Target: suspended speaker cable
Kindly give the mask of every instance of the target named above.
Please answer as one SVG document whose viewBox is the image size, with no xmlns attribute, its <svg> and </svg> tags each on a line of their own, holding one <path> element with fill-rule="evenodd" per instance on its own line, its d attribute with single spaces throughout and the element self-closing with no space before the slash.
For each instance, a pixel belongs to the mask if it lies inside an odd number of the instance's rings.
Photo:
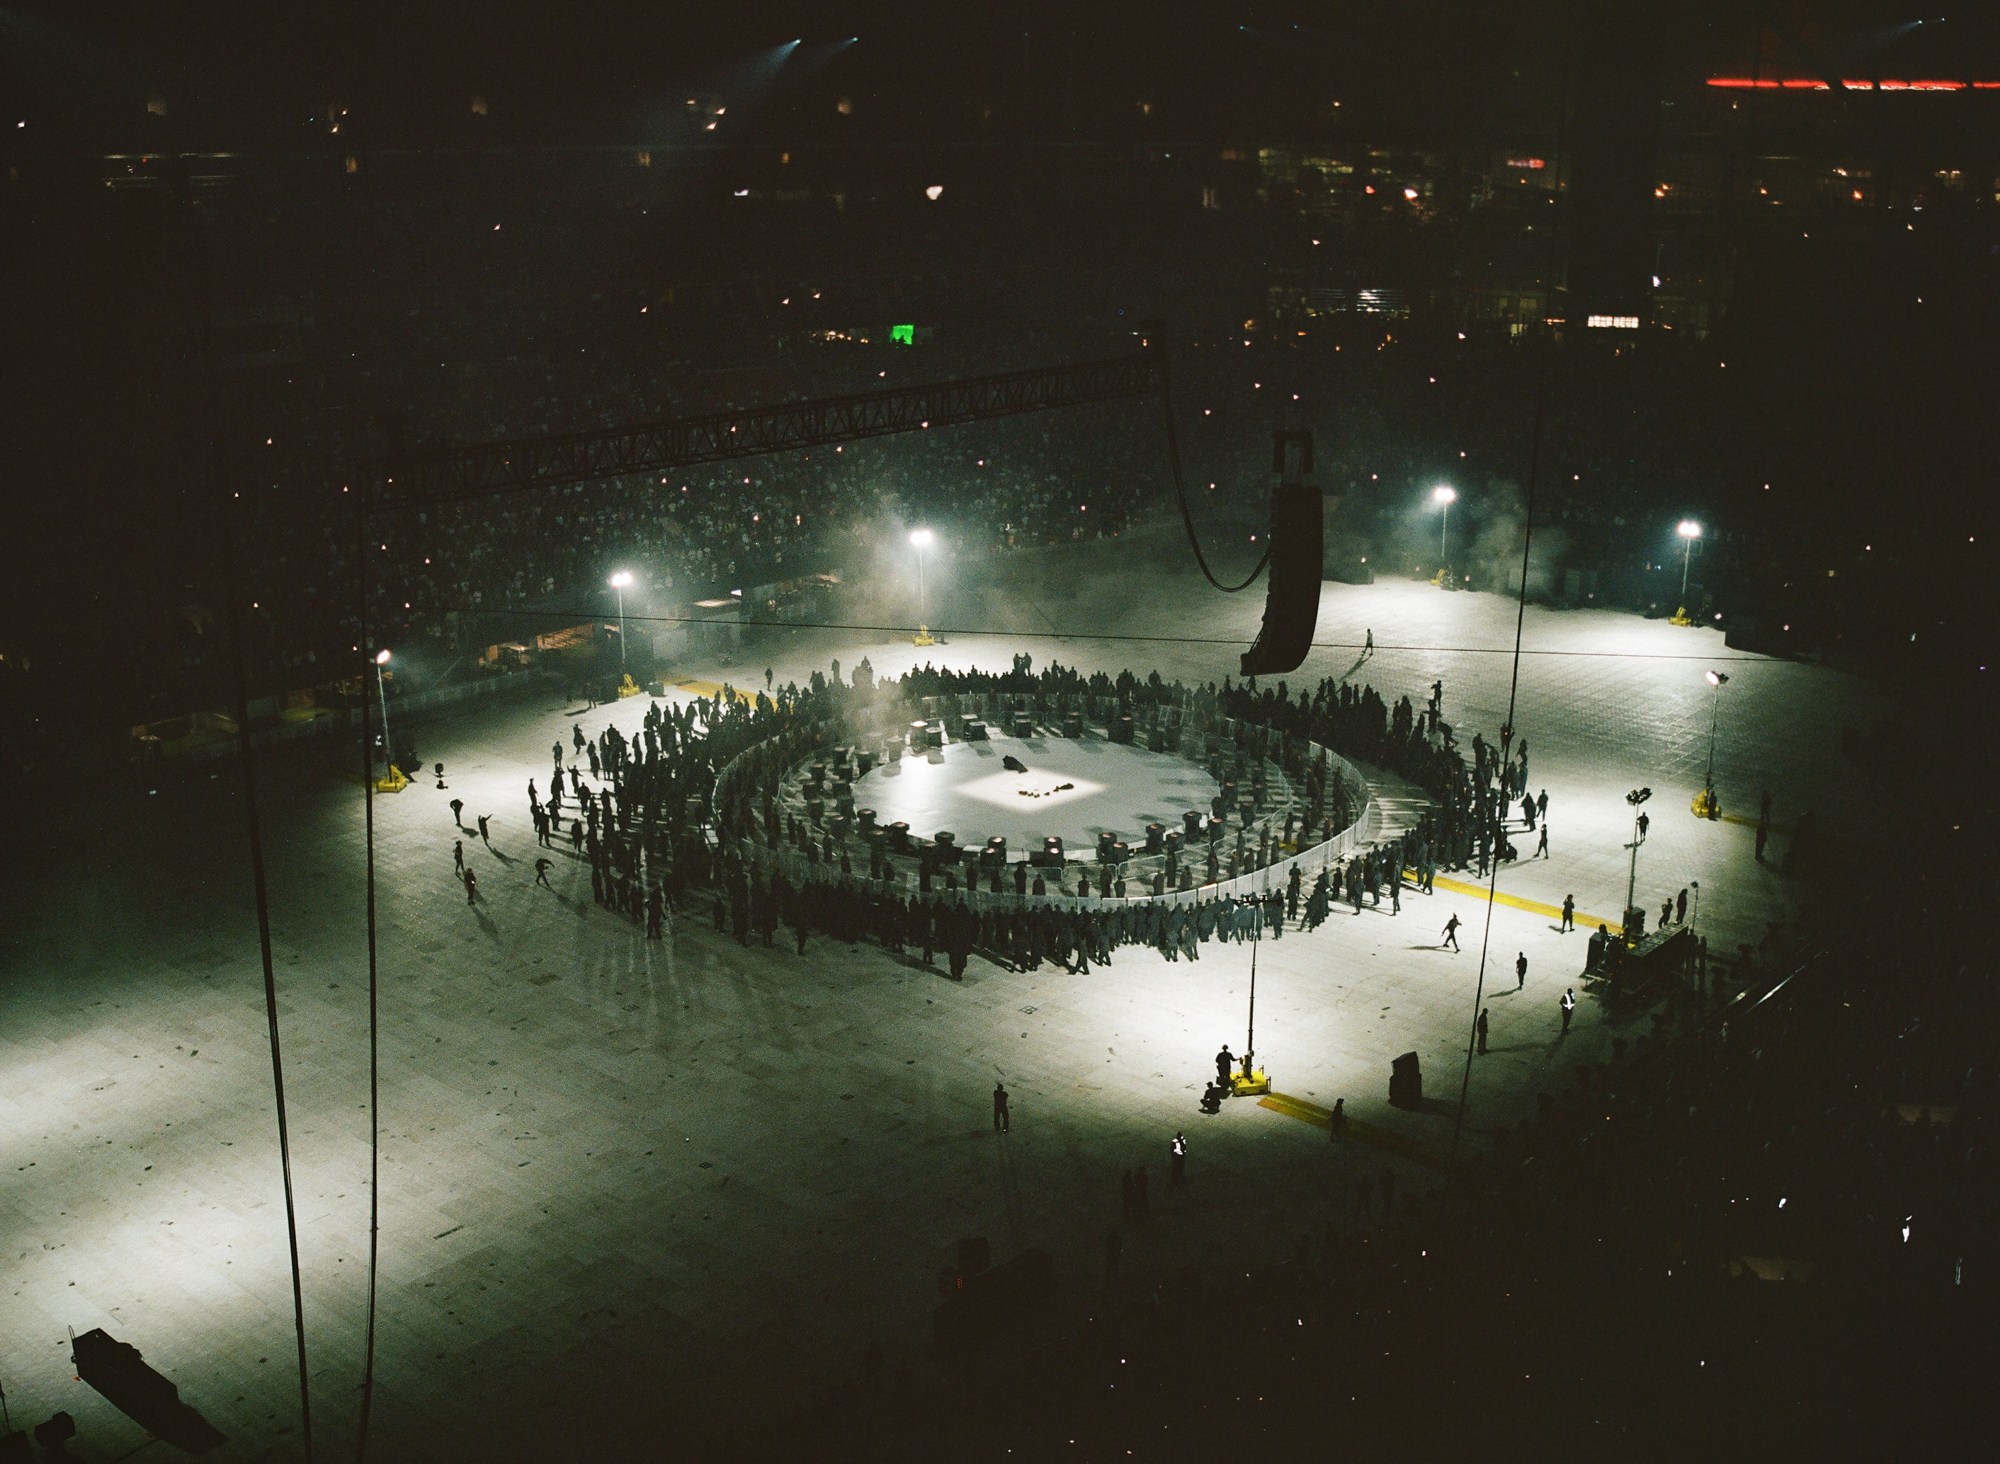
<svg viewBox="0 0 2000 1464">
<path fill-rule="evenodd" d="M 202 432 L 205 476 L 222 554 L 238 745 L 262 975 L 281 1166 L 295 1330 L 304 1456 L 310 1464 L 314 1453 L 297 1218 L 274 967 L 269 898 L 250 723 L 242 613 L 243 595 L 235 540 L 236 526 L 222 494 L 214 423 L 218 396 L 206 248 L 184 157 L 173 160 L 188 225 L 188 275 L 192 282 L 203 407 Z"/>
<path fill-rule="evenodd" d="M 366 693 L 365 670 L 361 701 L 361 753 L 364 799 L 364 886 L 368 1003 L 370 1156 L 367 1292 L 363 1370 L 356 1448 L 356 1461 L 365 1460 L 372 1412 L 379 1271 L 379 1168 L 380 1146 L 379 1101 L 379 1009 L 373 751 L 371 700 Z M 357 589 L 359 601 L 359 636 L 365 667 L 374 652 L 370 632 L 368 592 L 367 515 L 364 501 L 356 504 Z"/>
<path fill-rule="evenodd" d="M 1169 361 L 1163 344 L 1161 360 L 1161 397 L 1164 411 L 1168 451 L 1177 498 L 1189 542 L 1202 573 L 1214 587 L 1226 593 L 1237 593 L 1251 586 L 1263 571 L 1270 558 L 1269 544 L 1247 577 L 1239 584 L 1232 586 L 1223 584 L 1210 569 L 1199 544 L 1183 477 L 1182 465 L 1178 448 L 1171 391 Z"/>
<path fill-rule="evenodd" d="M 1539 344 L 1528 470 L 1526 475 L 1520 583 L 1518 587 L 1516 629 L 1511 660 L 1508 708 L 1502 728 L 1499 758 L 1503 792 L 1501 810 L 1504 815 L 1509 748 L 1514 735 L 1524 634 L 1527 578 L 1547 402 L 1549 342 L 1545 324 Z M 1501 850 L 1496 846 L 1490 868 L 1472 1018 L 1452 1136 L 1451 1161 L 1456 1164 L 1469 1096 L 1470 1073 L 1478 1042 L 1479 1019 L 1483 1011 L 1483 987 L 1489 952 Z M 1566 67 L 1555 136 L 1556 185 L 1560 197 L 1570 92 L 1569 73 Z M 1546 287 L 1554 286 L 1556 242 L 1562 231 L 1550 229 L 1544 276 Z"/>
</svg>

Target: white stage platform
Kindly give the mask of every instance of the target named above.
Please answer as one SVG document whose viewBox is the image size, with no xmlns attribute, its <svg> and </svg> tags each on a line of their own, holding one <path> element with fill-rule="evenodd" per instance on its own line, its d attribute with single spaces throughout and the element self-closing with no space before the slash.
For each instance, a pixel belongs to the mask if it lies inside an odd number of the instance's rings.
<svg viewBox="0 0 2000 1464">
<path fill-rule="evenodd" d="M 1135 846 L 1143 843 L 1146 825 L 1154 821 L 1177 830 L 1186 810 L 1208 812 L 1218 786 L 1205 770 L 1175 756 L 1092 737 L 1082 739 L 997 737 L 987 742 L 961 742 L 874 768 L 854 785 L 856 808 L 874 808 L 879 823 L 906 822 L 914 838 L 927 842 L 938 831 L 951 830 L 961 847 L 980 847 L 996 834 L 1006 838 L 1010 857 L 1017 858 L 1050 835 L 1060 836 L 1072 857 L 1094 848 L 1100 832 L 1108 830 Z M 1010 754 L 1028 766 L 1025 774 L 1004 769 L 1002 759 Z"/>
</svg>

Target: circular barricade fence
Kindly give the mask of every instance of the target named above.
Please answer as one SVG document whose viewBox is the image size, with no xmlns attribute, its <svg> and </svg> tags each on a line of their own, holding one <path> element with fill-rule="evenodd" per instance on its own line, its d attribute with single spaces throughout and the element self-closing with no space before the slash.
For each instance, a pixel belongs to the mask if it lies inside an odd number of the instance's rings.
<svg viewBox="0 0 2000 1464">
<path fill-rule="evenodd" d="M 869 894 L 942 898 L 982 912 L 1033 909 L 1104 911 L 1149 904 L 1173 907 L 1266 893 L 1287 885 L 1296 867 L 1305 881 L 1367 849 L 1380 823 L 1358 770 L 1330 748 L 1258 722 L 1217 715 L 1213 694 L 1171 683 L 1140 686 L 1149 696 L 1113 697 L 992 690 L 914 697 L 885 681 L 835 715 L 796 716 L 718 771 L 711 809 L 718 852 L 790 881 L 841 884 Z M 1015 888 L 1017 862 L 995 862 L 982 845 L 959 846 L 952 832 L 874 828 L 854 801 L 853 782 L 883 761 L 986 738 L 994 726 L 1013 734 L 1126 741 L 1206 767 L 1223 791 L 1222 815 L 1170 832 L 1151 827 L 1145 848 L 1077 851 L 1077 857 L 1031 858 L 1028 878 L 1086 874 L 1085 891 L 1022 892 Z M 1207 877 L 1210 835 L 1221 828 L 1216 878 Z M 1173 848 L 1177 878 L 1162 881 Z M 1288 814 L 1294 835 L 1288 843 L 1279 834 Z"/>
</svg>

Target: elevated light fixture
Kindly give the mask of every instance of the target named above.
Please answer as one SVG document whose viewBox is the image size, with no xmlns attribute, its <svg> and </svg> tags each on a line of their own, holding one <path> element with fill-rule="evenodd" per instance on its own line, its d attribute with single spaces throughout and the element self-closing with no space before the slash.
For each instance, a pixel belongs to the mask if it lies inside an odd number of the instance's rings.
<svg viewBox="0 0 2000 1464">
<path fill-rule="evenodd" d="M 1682 624 L 1688 623 L 1686 603 L 1693 544 L 1702 537 L 1702 526 L 1697 520 L 1683 519 L 1677 524 L 1676 532 L 1684 541 L 1684 561 L 1679 613 L 1676 619 Z"/>
<path fill-rule="evenodd" d="M 390 767 L 394 768 L 393 748 L 390 735 L 386 704 L 386 694 L 383 669 L 391 659 L 391 651 L 387 648 L 381 648 L 374 658 L 382 725 L 382 737 L 385 759 Z"/>
<path fill-rule="evenodd" d="M 919 643 L 927 643 L 927 589 L 925 572 L 927 551 L 934 542 L 935 536 L 932 530 L 927 527 L 917 527 L 909 533 L 909 542 L 916 549 L 919 575 Z"/>
<path fill-rule="evenodd" d="M 1695 801 L 1694 810 L 1698 816 L 1714 820 L 1720 817 L 1719 801 L 1713 785 L 1713 773 L 1719 713 L 1719 692 L 1730 678 L 1727 674 L 1711 669 L 1704 672 L 1705 679 L 1715 691 L 1712 700 L 1711 735 L 1703 791 Z"/>
<path fill-rule="evenodd" d="M 1634 810 L 1635 818 L 1634 837 L 1628 846 L 1631 851 L 1627 901 L 1625 907 L 1625 923 L 1628 930 L 1632 923 L 1633 902 L 1636 890 L 1636 855 L 1644 833 L 1646 816 L 1641 812 L 1641 806 L 1651 797 L 1652 791 L 1649 787 L 1641 787 L 1628 792 L 1625 799 Z"/>
<path fill-rule="evenodd" d="M 1439 505 L 1442 511 L 1440 542 L 1440 554 L 1441 568 L 1447 560 L 1448 528 L 1450 507 L 1457 497 L 1456 489 L 1449 485 L 1437 485 L 1432 492 L 1432 500 Z"/>
<path fill-rule="evenodd" d="M 633 575 L 628 571 L 619 570 L 610 576 L 609 583 L 617 590 L 619 618 L 621 671 L 627 662 L 626 641 L 626 625 L 623 598 L 624 589 L 633 583 Z"/>
</svg>

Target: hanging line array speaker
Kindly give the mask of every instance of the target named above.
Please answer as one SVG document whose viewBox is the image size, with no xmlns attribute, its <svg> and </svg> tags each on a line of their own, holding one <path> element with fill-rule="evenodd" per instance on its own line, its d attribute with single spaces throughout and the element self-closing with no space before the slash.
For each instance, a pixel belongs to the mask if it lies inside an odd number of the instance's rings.
<svg viewBox="0 0 2000 1464">
<path fill-rule="evenodd" d="M 1270 570 L 1262 628 L 1254 645 L 1241 656 L 1241 673 L 1246 676 L 1287 673 L 1298 668 L 1306 657 L 1316 628 L 1323 567 L 1324 528 L 1322 494 L 1302 480 L 1312 472 L 1312 435 L 1300 429 L 1274 432 L 1273 470 L 1280 478 L 1273 492 L 1269 539 Z"/>
</svg>

